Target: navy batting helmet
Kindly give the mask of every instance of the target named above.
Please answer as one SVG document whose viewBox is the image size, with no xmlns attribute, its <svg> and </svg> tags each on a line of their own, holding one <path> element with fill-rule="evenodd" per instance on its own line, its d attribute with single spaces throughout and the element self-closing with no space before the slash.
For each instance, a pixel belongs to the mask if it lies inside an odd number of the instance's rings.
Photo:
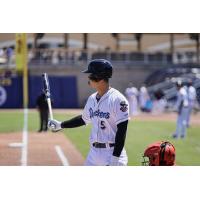
<svg viewBox="0 0 200 200">
<path fill-rule="evenodd" d="M 87 68 L 89 69 L 84 70 L 83 73 L 89 73 L 96 76 L 97 77 L 104 79 L 105 78 L 111 78 L 112 76 L 113 67 L 111 63 L 108 61 L 104 59 L 95 59 L 93 60 L 89 63 Z"/>
</svg>

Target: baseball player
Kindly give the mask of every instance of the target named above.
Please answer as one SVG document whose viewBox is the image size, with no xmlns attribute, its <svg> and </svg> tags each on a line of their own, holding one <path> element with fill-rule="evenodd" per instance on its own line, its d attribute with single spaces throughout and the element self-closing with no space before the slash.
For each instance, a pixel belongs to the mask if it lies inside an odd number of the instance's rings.
<svg viewBox="0 0 200 200">
<path fill-rule="evenodd" d="M 186 87 L 184 86 L 183 85 L 181 81 L 178 81 L 176 84 L 178 91 L 177 97 L 177 101 L 175 107 L 176 111 L 178 112 L 178 116 L 176 126 L 176 130 L 174 134 L 173 133 L 173 138 L 178 138 L 180 136 L 182 138 L 184 138 L 186 136 L 187 126 L 187 118 L 189 102 L 188 101 L 188 95 Z"/>
<path fill-rule="evenodd" d="M 150 98 L 146 87 L 144 86 L 143 85 L 140 89 L 139 94 L 139 100 L 140 108 L 142 112 L 148 112 L 150 111 L 148 107 L 147 109 L 147 102 L 151 101 L 150 100 Z"/>
<path fill-rule="evenodd" d="M 193 81 L 189 81 L 188 84 L 188 89 L 187 87 L 188 93 L 188 97 L 189 103 L 188 107 L 187 122 L 187 127 L 191 126 L 190 125 L 190 117 L 192 113 L 193 108 L 195 104 L 197 94 L 196 96 L 196 89 L 193 87 L 192 82 Z"/>
<path fill-rule="evenodd" d="M 132 83 L 129 83 L 129 87 L 125 90 L 125 94 L 127 98 L 129 103 L 129 107 L 130 115 L 133 116 L 138 114 L 138 98 L 137 100 L 138 95 L 138 91 L 136 87 L 135 86 L 134 88 Z"/>
<path fill-rule="evenodd" d="M 123 166 L 127 165 L 128 160 L 126 152 L 124 146 L 129 116 L 129 106 L 127 101 L 125 97 L 117 90 L 109 86 L 109 80 L 112 76 L 113 69 L 112 65 L 109 61 L 102 59 L 95 59 L 90 62 L 87 69 L 83 72 L 89 74 L 88 78 L 89 78 L 88 84 L 97 91 L 89 97 L 83 111 L 82 115 L 78 116 L 67 121 L 60 122 L 56 120 L 50 120 L 48 124 L 50 129 L 54 132 L 58 131 L 64 128 L 73 128 L 92 123 L 92 128 L 90 136 L 90 147 L 91 147 L 84 165 L 94 166 L 98 165 L 103 166 Z"/>
<path fill-rule="evenodd" d="M 143 157 L 144 161 L 143 160 L 142 165 L 155 166 L 174 166 L 175 164 L 175 147 L 170 142 L 166 141 L 158 141 L 160 142 L 156 142 L 152 144 L 151 144 L 145 149 Z"/>
</svg>

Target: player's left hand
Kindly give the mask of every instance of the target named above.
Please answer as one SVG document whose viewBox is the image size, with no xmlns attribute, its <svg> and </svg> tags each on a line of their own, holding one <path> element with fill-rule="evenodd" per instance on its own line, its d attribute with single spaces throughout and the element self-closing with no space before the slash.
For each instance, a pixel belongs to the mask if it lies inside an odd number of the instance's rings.
<svg viewBox="0 0 200 200">
<path fill-rule="evenodd" d="M 62 129 L 61 126 L 61 122 L 57 120 L 53 119 L 54 120 L 49 120 L 48 123 L 48 128 L 53 132 L 57 132 L 61 130 Z"/>
<path fill-rule="evenodd" d="M 109 166 L 119 166 L 119 157 L 113 156 L 112 156 L 110 161 Z"/>
</svg>

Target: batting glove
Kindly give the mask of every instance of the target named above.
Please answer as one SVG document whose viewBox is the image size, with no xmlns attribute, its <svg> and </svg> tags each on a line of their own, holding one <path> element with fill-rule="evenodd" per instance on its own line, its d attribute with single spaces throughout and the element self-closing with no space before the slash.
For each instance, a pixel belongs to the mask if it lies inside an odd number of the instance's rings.
<svg viewBox="0 0 200 200">
<path fill-rule="evenodd" d="M 113 156 L 112 156 L 110 161 L 109 166 L 119 166 L 119 157 Z"/>
<path fill-rule="evenodd" d="M 53 120 L 49 120 L 48 123 L 48 128 L 53 132 L 57 132 L 61 130 L 62 129 L 61 126 L 61 122 L 54 119 Z"/>
</svg>

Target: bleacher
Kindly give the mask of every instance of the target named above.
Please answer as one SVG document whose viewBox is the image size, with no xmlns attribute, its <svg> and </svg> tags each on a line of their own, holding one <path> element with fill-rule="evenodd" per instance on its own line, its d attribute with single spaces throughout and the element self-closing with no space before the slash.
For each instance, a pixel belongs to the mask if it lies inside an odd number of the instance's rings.
<svg viewBox="0 0 200 200">
<path fill-rule="evenodd" d="M 80 62 L 86 62 L 89 60 L 96 58 L 105 58 L 117 64 L 123 64 L 126 66 L 154 65 L 162 67 L 174 63 L 174 64 L 181 63 L 197 63 L 195 42 L 190 38 L 188 34 L 174 34 L 174 52 L 171 56 L 170 49 L 170 34 L 142 34 L 140 53 L 137 48 L 137 42 L 134 33 L 123 33 L 119 34 L 118 48 L 116 39 L 109 33 L 100 34 L 96 33 L 88 33 L 88 40 L 87 51 L 83 50 L 83 34 L 79 33 L 68 33 L 68 49 L 64 48 L 64 33 L 46 33 L 42 38 L 38 40 L 38 47 L 35 51 L 33 47 L 34 39 L 33 40 L 34 34 L 29 33 L 27 39 L 29 52 L 28 57 L 30 66 L 37 65 L 46 65 L 53 66 L 58 65 L 62 66 L 67 65 L 75 65 L 79 66 Z M 8 46 L 14 48 L 15 44 L 15 34 L 0 34 L 0 48 L 5 50 Z M 4 65 L 7 60 L 0 55 L 0 65 Z M 13 64 L 15 57 L 13 54 Z"/>
<path fill-rule="evenodd" d="M 33 52 L 33 54 L 29 60 L 29 62 L 30 66 L 37 65 L 65 65 L 74 63 L 83 62 L 87 62 L 91 60 L 92 59 L 104 58 L 109 60 L 116 65 L 119 64 L 121 65 L 122 63 L 126 66 L 131 64 L 132 66 L 137 65 L 146 65 L 151 64 L 160 65 L 171 64 L 172 62 L 172 57 L 170 54 L 162 53 L 156 53 L 156 54 L 132 52 L 94 52 L 79 51 L 57 50 L 38 50 Z"/>
<path fill-rule="evenodd" d="M 153 99 L 157 98 L 155 97 L 157 92 L 162 92 L 162 93 L 164 97 L 167 101 L 171 107 L 174 103 L 177 97 L 177 91 L 175 83 L 178 81 L 176 80 L 181 80 L 184 85 L 185 85 L 190 81 L 192 81 L 193 85 L 196 89 L 197 95 L 197 100 L 200 105 L 200 66 L 192 64 L 187 64 L 189 65 L 177 65 L 170 68 L 162 69 L 157 70 L 150 75 L 146 80 L 145 83 L 148 89 L 148 91 L 152 99 Z"/>
</svg>

